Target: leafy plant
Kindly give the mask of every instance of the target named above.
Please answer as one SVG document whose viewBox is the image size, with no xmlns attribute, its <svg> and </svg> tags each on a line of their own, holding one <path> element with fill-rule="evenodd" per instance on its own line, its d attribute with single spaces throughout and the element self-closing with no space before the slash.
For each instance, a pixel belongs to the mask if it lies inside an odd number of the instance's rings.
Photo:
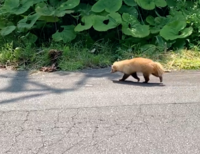
<svg viewBox="0 0 200 154">
<path fill-rule="evenodd" d="M 150 32 L 149 30 L 149 26 L 148 25 L 144 25 L 140 24 L 140 23 L 135 16 L 133 16 L 127 13 L 124 13 L 122 16 L 123 20 L 122 27 L 122 32 L 127 35 L 131 35 L 131 36 L 140 38 L 148 36 Z"/>
<path fill-rule="evenodd" d="M 74 39 L 75 39 L 76 35 L 77 34 L 73 31 L 74 27 L 75 26 L 72 25 L 68 26 L 61 26 L 65 29 L 61 32 L 59 32 L 57 31 L 54 35 L 53 33 L 52 37 L 54 40 L 55 41 L 61 41 L 61 39 L 64 43 L 69 42 Z"/>
<path fill-rule="evenodd" d="M 106 12 L 111 13 L 118 11 L 121 7 L 122 5 L 122 0 L 108 1 L 110 0 L 98 0 L 92 7 L 92 11 L 95 12 L 101 12 L 105 10 Z"/>
<path fill-rule="evenodd" d="M 60 64 L 64 69 L 67 64 L 72 68 L 84 68 L 80 66 L 91 66 L 98 65 L 99 67 L 107 65 L 109 60 L 102 54 L 107 54 L 114 60 L 124 56 L 123 51 L 129 56 L 133 54 L 144 56 L 165 52 L 171 49 L 180 49 L 187 48 L 196 50 L 200 48 L 199 34 L 200 28 L 200 3 L 196 0 L 191 1 L 187 0 L 182 1 L 178 0 L 105 0 L 97 0 L 93 1 L 85 0 L 13 0 L 5 0 L 0 2 L 0 40 L 3 40 L 0 46 L 4 48 L 8 44 L 13 40 L 12 49 L 6 53 L 7 49 L 2 49 L 1 56 L 4 63 L 8 60 L 13 61 L 22 61 L 22 63 L 28 63 L 33 60 L 39 55 L 43 58 L 43 54 L 39 54 L 31 48 L 40 48 L 42 44 L 51 44 L 56 43 L 65 46 L 70 46 L 78 42 L 82 42 L 82 47 L 78 48 L 84 51 L 74 52 L 84 57 L 79 59 L 71 52 L 75 50 L 70 50 L 67 56 L 73 55 L 75 65 L 70 64 L 62 60 L 64 65 Z M 102 40 L 109 43 L 115 51 L 104 52 L 104 49 L 97 47 L 98 42 Z M 24 49 L 19 53 L 14 51 L 18 47 Z M 36 63 L 38 66 L 43 63 Z M 95 52 L 89 53 L 90 50 Z M 33 57 L 30 56 L 32 53 Z"/>
<path fill-rule="evenodd" d="M 156 8 L 154 7 L 165 7 L 167 4 L 165 0 L 153 0 L 155 1 L 149 0 L 135 0 L 139 6 L 143 8 L 144 9 L 148 10 L 152 10 Z"/>
</svg>

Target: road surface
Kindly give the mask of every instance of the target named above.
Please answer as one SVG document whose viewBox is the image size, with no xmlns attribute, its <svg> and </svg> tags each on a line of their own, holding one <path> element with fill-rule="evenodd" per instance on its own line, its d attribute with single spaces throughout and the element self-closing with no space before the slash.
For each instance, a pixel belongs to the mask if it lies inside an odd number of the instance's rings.
<svg viewBox="0 0 200 154">
<path fill-rule="evenodd" d="M 163 84 L 160 84 L 158 78 L 151 76 L 149 84 L 137 83 L 136 80 L 130 77 L 127 82 L 118 82 L 118 80 L 123 75 L 119 73 L 111 74 L 109 69 L 87 70 L 76 72 L 32 73 L 24 71 L 19 72 L 0 70 L 0 154 L 200 154 L 200 71 L 187 71 L 173 72 L 164 74 Z M 141 74 L 138 74 L 142 82 L 144 80 Z"/>
</svg>

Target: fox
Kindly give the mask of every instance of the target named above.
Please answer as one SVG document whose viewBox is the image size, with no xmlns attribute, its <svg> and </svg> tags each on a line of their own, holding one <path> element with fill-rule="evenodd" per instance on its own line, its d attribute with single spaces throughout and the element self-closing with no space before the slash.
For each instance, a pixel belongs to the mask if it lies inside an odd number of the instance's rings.
<svg viewBox="0 0 200 154">
<path fill-rule="evenodd" d="M 163 81 L 163 75 L 165 71 L 164 70 L 162 65 L 158 62 L 154 62 L 153 60 L 146 58 L 145 58 L 140 57 L 136 58 L 124 60 L 114 62 L 112 66 L 111 67 L 111 73 L 120 72 L 124 73 L 123 77 L 120 79 L 118 80 L 120 81 L 124 81 L 130 76 L 131 76 L 136 79 L 139 83 L 140 79 L 137 75 L 137 72 L 139 72 L 143 73 L 144 81 L 145 79 L 144 83 L 148 83 L 150 79 L 149 78 L 151 74 L 159 78 L 161 84 Z"/>
</svg>

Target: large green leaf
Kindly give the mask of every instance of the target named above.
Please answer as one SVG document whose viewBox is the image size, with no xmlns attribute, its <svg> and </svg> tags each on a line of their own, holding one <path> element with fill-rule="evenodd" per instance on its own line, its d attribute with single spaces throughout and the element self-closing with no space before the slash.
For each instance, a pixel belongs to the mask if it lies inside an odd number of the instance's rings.
<svg viewBox="0 0 200 154">
<path fill-rule="evenodd" d="M 110 0 L 98 0 L 92 7 L 92 11 L 95 12 L 101 12 L 105 10 L 106 11 L 109 13 L 115 12 L 119 10 L 121 8 L 122 4 L 122 0 L 112 0 L 114 1 Z"/>
<path fill-rule="evenodd" d="M 58 10 L 63 10 L 70 9 L 74 8 L 79 5 L 80 1 L 81 0 L 67 0 L 67 1 L 62 3 L 58 8 Z"/>
<path fill-rule="evenodd" d="M 56 8 L 43 2 L 44 3 L 41 3 L 37 4 L 36 9 L 35 7 L 35 11 L 39 14 L 43 16 L 51 16 L 62 17 L 66 14 L 69 14 L 74 12 L 74 10 L 69 10 L 73 8 L 75 8 L 78 4 L 79 6 L 80 0 L 68 0 L 68 1 L 61 3 L 60 4 L 60 5 L 56 7 Z"/>
<path fill-rule="evenodd" d="M 87 16 L 91 14 L 91 10 L 92 6 L 88 4 L 80 3 L 74 10 L 76 11 L 74 12 L 78 12 L 82 15 L 80 16 Z"/>
<path fill-rule="evenodd" d="M 149 23 L 150 27 L 150 30 L 152 34 L 155 34 L 160 32 L 160 31 L 163 27 L 164 26 L 167 24 L 170 19 L 165 17 L 158 17 L 154 18 L 153 16 L 149 16 L 146 18 L 146 22 Z"/>
<path fill-rule="evenodd" d="M 12 14 L 17 14 L 17 15 L 21 14 L 25 12 L 32 6 L 35 4 L 40 2 L 44 0 L 19 0 L 21 1 L 17 0 L 6 0 L 4 6 L 4 7 L 7 11 L 8 12 Z"/>
<path fill-rule="evenodd" d="M 62 1 L 54 0 L 49 0 L 49 4 L 52 6 L 56 7 L 61 4 L 59 3 L 62 3 Z"/>
<path fill-rule="evenodd" d="M 138 17 L 138 13 L 135 7 L 131 6 L 133 7 L 125 6 L 127 5 L 122 5 L 122 6 L 119 11 L 121 14 L 126 13 L 127 13 L 136 17 Z"/>
<path fill-rule="evenodd" d="M 150 32 L 149 30 L 149 26 L 148 25 L 144 25 L 140 24 L 140 23 L 135 16 L 129 15 L 131 14 L 124 13 L 122 16 L 123 20 L 122 25 L 122 31 L 124 34 L 139 38 L 142 38 L 148 36 Z"/>
<path fill-rule="evenodd" d="M 164 39 L 169 40 L 174 40 L 178 38 L 185 38 L 192 34 L 193 29 L 192 27 L 186 28 L 185 29 L 186 25 L 186 22 L 184 21 L 180 21 L 176 20 L 178 21 L 174 21 L 166 25 L 161 29 L 160 34 Z"/>
<path fill-rule="evenodd" d="M 139 6 L 143 8 L 143 9 L 150 10 L 156 9 L 154 8 L 156 7 L 165 7 L 167 4 L 165 0 L 135 0 Z"/>
<path fill-rule="evenodd" d="M 69 25 L 71 26 L 60 26 L 64 28 L 65 29 L 61 32 L 58 31 L 52 35 L 53 40 L 57 42 L 59 41 L 63 41 L 64 43 L 69 42 L 76 38 L 76 33 L 74 32 L 74 28 L 75 26 L 73 25 Z"/>
<path fill-rule="evenodd" d="M 25 44 L 31 44 L 35 43 L 38 37 L 36 35 L 29 32 L 30 33 L 28 33 L 20 38 Z"/>
<path fill-rule="evenodd" d="M 79 5 L 80 1 L 81 0 L 66 0 L 68 1 L 63 3 L 56 9 L 55 16 L 62 17 L 66 14 L 69 14 L 74 12 L 75 11 L 69 9 L 72 9 Z"/>
<path fill-rule="evenodd" d="M 91 16 L 83 16 L 81 20 L 82 22 L 83 23 L 79 23 L 75 28 L 75 31 L 81 31 L 89 29 L 93 26 L 94 20 L 94 15 L 89 15 Z"/>
<path fill-rule="evenodd" d="M 10 26 L 4 27 L 0 32 L 1 35 L 4 36 L 5 36 L 13 32 L 16 28 L 16 26 L 12 25 Z"/>
<path fill-rule="evenodd" d="M 176 4 L 179 3 L 177 0 L 166 0 L 168 6 L 170 7 L 177 6 Z"/>
<path fill-rule="evenodd" d="M 20 5 L 19 1 L 20 2 L 19 0 L 5 0 L 4 5 L 4 6 L 7 10 L 11 10 L 18 7 Z"/>
<path fill-rule="evenodd" d="M 23 28 L 27 29 L 31 29 L 37 20 L 39 19 L 40 15 L 36 14 L 32 14 L 34 15 L 30 15 L 23 18 L 25 19 L 20 20 L 18 23 L 17 27 L 20 29 L 25 29 Z"/>
<path fill-rule="evenodd" d="M 149 26 L 147 25 L 138 25 L 134 27 L 129 28 L 129 25 L 126 23 L 122 23 L 123 27 L 122 26 L 122 31 L 124 34 L 139 38 L 141 38 L 145 37 L 149 35 Z"/>
<path fill-rule="evenodd" d="M 7 9 L 3 6 L 1 7 L 0 8 L 0 16 L 4 14 L 8 13 Z"/>
<path fill-rule="evenodd" d="M 131 6 L 137 6 L 137 3 L 133 0 L 122 0 L 124 1 L 126 5 Z"/>
<path fill-rule="evenodd" d="M 106 16 L 95 15 L 93 18 L 94 20 L 93 26 L 95 30 L 100 31 L 107 31 L 107 30 L 117 27 L 120 23 L 121 25 L 122 20 L 121 22 L 121 18 L 120 14 L 116 13 L 112 13 L 110 14 L 109 14 Z"/>
<path fill-rule="evenodd" d="M 36 5 L 35 10 L 37 13 L 38 14 L 42 16 L 53 16 L 55 14 L 55 10 L 52 6 L 48 5 L 45 3 L 40 3 Z"/>
<path fill-rule="evenodd" d="M 152 16 L 147 16 L 146 21 L 147 23 L 153 26 L 155 25 L 154 17 Z"/>
<path fill-rule="evenodd" d="M 23 13 L 27 11 L 33 4 L 33 2 L 31 1 L 26 1 L 25 3 L 21 4 L 19 5 L 21 6 L 12 9 L 11 12 L 11 13 L 16 14 L 18 15 Z"/>
</svg>

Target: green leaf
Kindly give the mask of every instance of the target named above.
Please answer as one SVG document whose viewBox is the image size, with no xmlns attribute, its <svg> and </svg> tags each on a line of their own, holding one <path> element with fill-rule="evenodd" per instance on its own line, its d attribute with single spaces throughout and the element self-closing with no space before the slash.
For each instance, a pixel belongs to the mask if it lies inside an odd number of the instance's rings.
<svg viewBox="0 0 200 154">
<path fill-rule="evenodd" d="M 81 0 L 67 0 L 67 1 L 62 3 L 58 8 L 58 10 L 63 10 L 70 9 L 74 8 L 79 5 L 80 1 Z"/>
<path fill-rule="evenodd" d="M 164 39 L 159 35 L 157 35 L 156 37 L 155 35 L 156 41 L 157 42 L 155 42 L 157 46 L 162 47 L 164 51 L 165 46 L 165 42 L 166 43 Z"/>
<path fill-rule="evenodd" d="M 91 8 L 92 6 L 88 4 L 80 3 L 75 9 L 74 8 L 75 12 L 80 12 L 81 16 L 87 16 L 91 14 Z"/>
<path fill-rule="evenodd" d="M 50 5 L 56 7 L 63 1 L 53 0 L 49 0 Z"/>
<path fill-rule="evenodd" d="M 156 7 L 163 7 L 167 6 L 167 4 L 165 0 L 155 0 L 155 3 Z"/>
<path fill-rule="evenodd" d="M 122 4 L 122 0 L 112 0 L 114 1 L 110 0 L 98 0 L 92 7 L 92 11 L 95 12 L 101 12 L 105 10 L 106 11 L 109 13 L 115 12 L 119 10 L 121 8 Z"/>
<path fill-rule="evenodd" d="M 44 3 L 40 3 L 38 4 L 37 4 L 35 9 L 36 13 L 42 16 L 53 16 L 55 13 L 55 9 L 49 5 L 48 5 Z"/>
<path fill-rule="evenodd" d="M 165 7 L 167 4 L 165 0 L 153 0 L 155 1 L 149 0 L 135 0 L 139 6 L 143 8 L 144 9 L 148 10 L 152 10 L 155 9 L 156 5 L 158 7 Z"/>
<path fill-rule="evenodd" d="M 149 27 L 148 25 L 144 25 L 140 24 L 140 23 L 135 16 L 129 15 L 131 14 L 124 13 L 122 16 L 123 20 L 122 25 L 122 31 L 124 34 L 139 38 L 142 38 L 148 36 L 150 32 Z"/>
<path fill-rule="evenodd" d="M 163 26 L 167 24 L 169 20 L 169 18 L 163 17 L 158 17 L 154 18 L 153 16 L 149 16 L 146 18 L 146 22 L 149 23 L 150 27 L 150 32 L 153 34 L 159 33 L 160 31 L 163 27 Z"/>
<path fill-rule="evenodd" d="M 178 5 L 176 3 L 179 1 L 175 0 L 166 0 L 168 6 L 171 7 Z"/>
<path fill-rule="evenodd" d="M 137 6 L 137 3 L 133 0 L 122 0 L 124 1 L 126 5 L 131 6 Z"/>
<path fill-rule="evenodd" d="M 154 17 L 152 16 L 147 16 L 146 21 L 147 23 L 151 25 L 155 25 Z"/>
<path fill-rule="evenodd" d="M 108 16 L 103 16 L 97 15 L 93 17 L 94 21 L 93 26 L 95 30 L 100 31 L 107 31 L 107 30 L 117 27 L 120 23 L 121 25 L 122 20 L 121 22 L 121 17 L 119 13 L 112 13 L 110 14 L 106 15 Z"/>
<path fill-rule="evenodd" d="M 3 6 L 1 7 L 0 8 L 0 16 L 4 14 L 8 13 L 7 9 Z"/>
<path fill-rule="evenodd" d="M 138 17 L 138 13 L 135 7 L 131 7 L 124 5 L 123 4 L 119 11 L 121 14 L 126 13 L 127 13 L 136 17 Z"/>
<path fill-rule="evenodd" d="M 5 36 L 13 32 L 16 28 L 16 26 L 12 25 L 10 26 L 4 27 L 0 32 L 1 35 L 4 36 Z"/>
<path fill-rule="evenodd" d="M 82 22 L 83 23 L 79 23 L 75 28 L 75 31 L 79 32 L 85 30 L 90 29 L 93 25 L 94 21 L 93 17 L 94 19 L 94 15 L 89 15 L 91 16 L 83 16 L 81 20 Z"/>
<path fill-rule="evenodd" d="M 142 53 L 144 53 L 153 54 L 156 50 L 156 46 L 152 44 L 146 44 L 144 45 L 139 48 Z"/>
<path fill-rule="evenodd" d="M 11 10 L 18 7 L 20 5 L 19 0 L 5 0 L 4 5 L 4 6 L 7 10 Z"/>
<path fill-rule="evenodd" d="M 174 40 L 178 38 L 185 38 L 190 35 L 192 34 L 193 29 L 192 27 L 186 28 L 185 29 L 186 25 L 186 22 L 184 21 L 174 21 L 166 25 L 161 29 L 160 34 L 164 39 L 169 40 Z"/>
<path fill-rule="evenodd" d="M 63 3 L 56 9 L 55 16 L 62 17 L 66 14 L 69 14 L 74 12 L 74 10 L 70 10 L 68 9 L 72 9 L 79 5 L 80 1 L 81 0 L 68 0 L 68 1 Z"/>
<path fill-rule="evenodd" d="M 150 30 L 151 34 L 155 34 L 160 32 L 161 28 L 157 27 L 150 27 Z"/>
<path fill-rule="evenodd" d="M 31 29 L 37 20 L 39 19 L 40 15 L 36 14 L 32 14 L 34 15 L 31 15 L 24 17 L 25 18 L 19 21 L 17 26 L 19 29 L 23 29 L 23 28 L 27 29 Z"/>
<path fill-rule="evenodd" d="M 17 0 L 6 0 L 5 3 L 4 7 L 5 7 L 8 12 L 12 14 L 17 14 L 17 15 L 21 14 L 25 12 L 32 6 L 35 4 L 40 2 L 44 0 L 19 0 L 21 1 Z"/>
<path fill-rule="evenodd" d="M 124 34 L 139 38 L 142 38 L 148 36 L 150 32 L 149 31 L 149 26 L 147 25 L 140 25 L 140 26 L 138 25 L 134 27 L 131 28 L 130 29 L 128 24 L 121 24 L 123 25 L 122 30 L 122 31 Z"/>
<path fill-rule="evenodd" d="M 135 16 L 131 15 L 127 13 L 123 13 L 122 15 L 122 19 L 126 22 L 132 25 L 139 24 L 140 24 L 140 23 Z"/>
<path fill-rule="evenodd" d="M 38 37 L 35 35 L 31 33 L 27 33 L 26 35 L 21 37 L 21 40 L 26 44 L 31 44 L 35 43 Z"/>
<path fill-rule="evenodd" d="M 177 39 L 175 43 L 173 44 L 173 48 L 178 49 L 183 49 L 186 43 L 186 40 L 184 39 Z"/>
<path fill-rule="evenodd" d="M 27 11 L 30 7 L 31 5 L 32 7 L 33 3 L 32 1 L 28 1 L 18 7 L 17 8 L 13 8 L 11 12 L 11 13 L 16 14 L 18 15 L 23 13 Z"/>
<path fill-rule="evenodd" d="M 69 0 L 67 1 L 62 3 L 57 7 L 56 8 L 45 3 L 41 3 L 37 4 L 36 9 L 35 7 L 35 11 L 39 14 L 43 16 L 53 16 L 62 17 L 66 14 L 69 14 L 74 12 L 74 10 L 69 10 L 73 8 L 75 8 L 78 4 L 79 6 L 80 0 Z"/>
<path fill-rule="evenodd" d="M 61 41 L 65 42 L 63 43 L 69 42 L 76 38 L 76 33 L 74 32 L 74 28 L 75 26 L 73 25 L 69 25 L 71 26 L 60 26 L 64 28 L 65 29 L 61 32 L 58 31 L 52 35 L 53 40 L 57 42 Z"/>
</svg>

